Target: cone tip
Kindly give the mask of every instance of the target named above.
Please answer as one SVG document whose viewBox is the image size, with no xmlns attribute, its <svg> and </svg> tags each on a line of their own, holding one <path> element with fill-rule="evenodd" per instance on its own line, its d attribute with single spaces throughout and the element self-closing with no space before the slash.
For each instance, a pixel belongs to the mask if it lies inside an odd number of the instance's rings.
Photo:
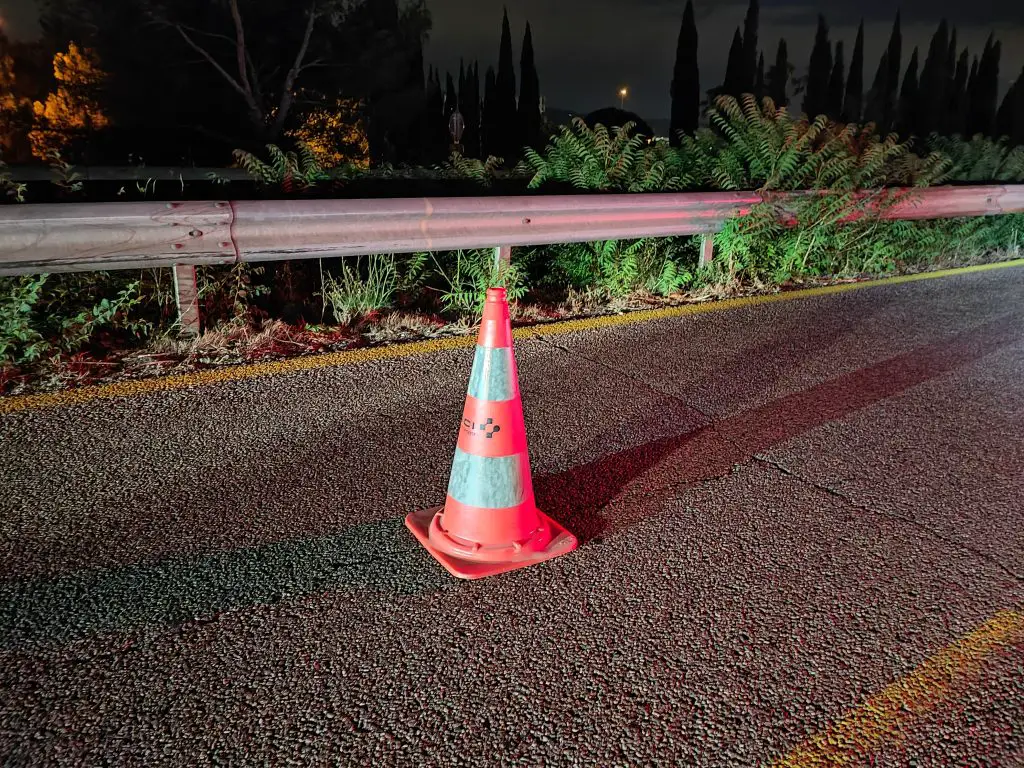
<svg viewBox="0 0 1024 768">
<path fill-rule="evenodd" d="M 486 298 L 488 302 L 502 302 L 506 301 L 506 289 L 501 287 L 495 287 L 493 288 L 488 288 L 486 294 Z"/>
</svg>

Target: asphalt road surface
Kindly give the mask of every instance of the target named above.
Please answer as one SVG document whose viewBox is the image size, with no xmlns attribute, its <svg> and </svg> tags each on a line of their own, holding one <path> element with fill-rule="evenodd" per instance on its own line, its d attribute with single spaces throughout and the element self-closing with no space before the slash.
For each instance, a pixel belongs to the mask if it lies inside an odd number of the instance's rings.
<svg viewBox="0 0 1024 768">
<path fill-rule="evenodd" d="M 0 416 L 0 763 L 5 765 L 700 766 L 1024 766 L 1024 268 L 1007 268 L 667 320 L 526 339 L 516 346 L 539 505 L 582 539 L 577 552 L 535 567 L 468 584 L 449 577 L 405 531 L 404 514 L 442 501 L 473 353 L 467 348 Z"/>
</svg>

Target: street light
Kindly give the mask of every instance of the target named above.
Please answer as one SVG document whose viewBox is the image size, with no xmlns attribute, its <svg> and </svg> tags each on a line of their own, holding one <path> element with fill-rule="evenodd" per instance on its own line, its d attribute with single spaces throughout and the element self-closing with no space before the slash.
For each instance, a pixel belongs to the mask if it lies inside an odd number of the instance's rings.
<svg viewBox="0 0 1024 768">
<path fill-rule="evenodd" d="M 629 92 L 627 87 L 623 87 L 619 90 L 618 94 L 620 98 L 620 108 L 624 109 L 624 102 L 628 96 Z"/>
</svg>

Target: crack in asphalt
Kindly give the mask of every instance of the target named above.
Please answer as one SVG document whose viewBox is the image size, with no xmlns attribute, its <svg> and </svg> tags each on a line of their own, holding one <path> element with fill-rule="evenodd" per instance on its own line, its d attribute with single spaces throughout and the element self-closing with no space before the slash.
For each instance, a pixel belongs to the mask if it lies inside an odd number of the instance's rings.
<svg viewBox="0 0 1024 768">
<path fill-rule="evenodd" d="M 991 555 L 965 543 L 954 540 L 944 535 L 937 530 L 913 518 L 878 510 L 855 501 L 839 490 L 806 477 L 786 466 L 781 462 L 761 454 L 753 454 L 752 459 L 772 467 L 785 475 L 794 479 L 831 497 L 838 499 L 848 506 L 871 515 L 911 525 L 926 534 L 954 549 L 959 549 L 987 562 L 1017 581 L 1024 583 L 1024 575 L 1019 574 Z"/>
<path fill-rule="evenodd" d="M 993 556 L 967 544 L 953 540 L 935 529 L 913 518 L 877 510 L 854 501 L 840 491 L 801 475 L 783 464 L 764 455 L 755 453 L 741 464 L 748 465 L 758 462 L 766 464 L 801 483 L 840 500 L 845 504 L 868 514 L 908 524 L 952 548 L 966 552 L 992 565 L 1013 579 L 1024 583 L 1024 574 L 1019 574 Z M 538 334 L 538 338 L 549 346 L 567 354 L 582 358 L 593 364 L 618 374 L 701 415 L 709 421 L 703 429 L 711 429 L 727 441 L 738 447 L 739 443 L 725 433 L 719 432 L 716 428 L 721 420 L 679 396 L 661 389 L 642 377 L 576 350 L 571 350 L 566 347 Z M 729 476 L 728 471 L 711 477 L 666 484 L 659 490 L 671 490 L 690 487 Z"/>
<path fill-rule="evenodd" d="M 699 414 L 709 421 L 709 426 L 713 426 L 717 421 L 712 415 L 688 402 L 683 398 L 659 388 L 648 381 L 630 372 L 612 365 L 604 361 L 593 358 L 583 352 L 570 350 L 566 347 L 538 334 L 537 338 L 552 347 L 567 354 L 582 358 L 587 361 L 625 377 L 643 386 L 652 392 L 668 398 Z"/>
</svg>

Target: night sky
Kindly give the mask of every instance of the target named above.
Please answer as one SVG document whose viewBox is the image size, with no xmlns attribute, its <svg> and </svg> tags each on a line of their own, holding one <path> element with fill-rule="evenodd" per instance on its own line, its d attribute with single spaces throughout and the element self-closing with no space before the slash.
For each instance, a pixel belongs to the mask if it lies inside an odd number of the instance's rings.
<svg viewBox="0 0 1024 768">
<path fill-rule="evenodd" d="M 433 16 L 433 29 L 426 53 L 427 63 L 457 72 L 460 57 L 481 62 L 481 73 L 497 62 L 502 6 L 508 4 L 517 66 L 521 40 L 526 21 L 531 21 L 542 92 L 549 107 L 584 112 L 617 103 L 617 88 L 627 84 L 632 94 L 626 106 L 651 120 L 669 115 L 669 84 L 684 0 L 427 0 Z M 759 39 L 768 66 L 773 62 L 779 36 L 785 36 L 798 75 L 805 73 L 818 12 L 825 9 L 833 42 L 843 39 L 848 66 L 860 16 L 865 17 L 865 85 L 869 86 L 882 51 L 887 43 L 897 3 L 886 0 L 861 0 L 841 3 L 806 0 L 762 0 Z M 914 46 L 919 45 L 922 63 L 938 20 L 944 16 L 958 29 L 958 45 L 979 54 L 990 31 L 1002 40 L 1001 94 L 1024 67 L 1024 0 L 905 0 L 900 4 L 903 14 L 903 68 Z M 702 91 L 721 83 L 734 27 L 742 23 L 748 0 L 697 0 Z M 34 0 L 0 0 L 0 10 L 13 37 L 32 37 L 35 32 Z"/>
</svg>

